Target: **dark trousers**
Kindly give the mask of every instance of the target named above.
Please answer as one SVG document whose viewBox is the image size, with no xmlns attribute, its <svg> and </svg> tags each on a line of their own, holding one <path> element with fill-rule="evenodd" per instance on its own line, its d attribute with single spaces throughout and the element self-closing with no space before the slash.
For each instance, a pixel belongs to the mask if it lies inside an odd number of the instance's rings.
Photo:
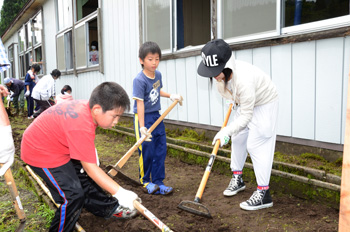
<svg viewBox="0 0 350 232">
<path fill-rule="evenodd" d="M 106 194 L 85 172 L 81 173 L 82 166 L 80 161 L 72 160 L 66 164 L 56 168 L 39 168 L 31 166 L 31 167 L 46 183 L 56 203 L 60 204 L 51 223 L 50 230 L 48 231 L 63 231 L 61 232 L 73 231 L 76 223 L 84 206 L 87 210 L 97 216 L 107 218 L 111 217 L 113 213 L 119 205 L 117 199 Z"/>
<path fill-rule="evenodd" d="M 37 105 L 38 107 L 39 105 L 39 110 L 34 113 L 33 116 L 35 118 L 39 116 L 40 114 L 51 106 L 54 105 L 54 102 L 50 100 L 40 100 L 34 99 Z"/>
<path fill-rule="evenodd" d="M 27 106 L 28 116 L 29 117 L 33 115 L 34 104 L 34 100 L 31 96 L 30 94 L 29 97 L 26 97 L 27 102 Z"/>
<path fill-rule="evenodd" d="M 165 127 L 163 121 L 152 131 L 152 141 L 148 142 L 146 141 L 142 143 L 138 150 L 140 158 L 139 161 L 139 173 L 140 183 L 144 184 L 148 182 L 151 182 L 158 185 L 164 185 L 163 181 L 165 177 L 165 166 L 164 164 L 167 152 L 166 138 Z M 144 123 L 146 128 L 149 129 L 153 124 L 160 116 L 159 112 L 157 110 L 156 112 L 146 113 L 144 115 Z M 141 136 L 139 124 L 137 115 L 135 115 L 134 120 L 136 140 L 139 140 Z"/>
</svg>

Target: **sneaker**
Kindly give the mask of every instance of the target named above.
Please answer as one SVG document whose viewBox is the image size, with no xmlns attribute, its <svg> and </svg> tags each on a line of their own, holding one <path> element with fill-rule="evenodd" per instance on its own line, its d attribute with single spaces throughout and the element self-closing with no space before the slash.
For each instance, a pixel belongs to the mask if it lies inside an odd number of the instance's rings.
<svg viewBox="0 0 350 232">
<path fill-rule="evenodd" d="M 159 195 L 157 194 L 166 195 L 167 195 L 173 192 L 173 188 L 171 187 L 170 187 L 163 185 L 159 185 L 159 190 L 153 194 Z"/>
<path fill-rule="evenodd" d="M 124 208 L 126 207 L 119 206 L 115 211 L 112 216 L 117 219 L 130 219 L 136 216 L 137 215 L 137 211 L 136 209 L 132 210 L 128 209 L 130 208 Z"/>
<path fill-rule="evenodd" d="M 272 207 L 273 205 L 273 204 L 269 189 L 267 190 L 258 190 L 254 192 L 250 199 L 244 202 L 240 203 L 240 207 L 245 210 L 255 210 Z"/>
<path fill-rule="evenodd" d="M 34 116 L 32 114 L 29 118 L 28 116 L 28 119 L 34 119 Z"/>
<path fill-rule="evenodd" d="M 246 187 L 244 181 L 243 183 L 242 175 L 233 175 L 232 179 L 231 179 L 229 184 L 225 191 L 223 193 L 224 196 L 233 196 L 237 194 L 238 192 L 243 191 Z"/>
<path fill-rule="evenodd" d="M 158 185 L 157 185 L 153 183 L 149 182 L 147 183 L 146 183 L 143 185 L 144 189 L 148 194 L 152 194 L 159 190 L 160 189 Z"/>
</svg>

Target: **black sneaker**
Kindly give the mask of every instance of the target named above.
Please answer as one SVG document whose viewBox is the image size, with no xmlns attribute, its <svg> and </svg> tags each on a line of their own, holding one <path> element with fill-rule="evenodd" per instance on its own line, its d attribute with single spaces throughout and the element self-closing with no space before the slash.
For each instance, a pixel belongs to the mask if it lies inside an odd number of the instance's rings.
<svg viewBox="0 0 350 232">
<path fill-rule="evenodd" d="M 232 196 L 236 195 L 239 192 L 244 190 L 245 188 L 245 183 L 243 182 L 242 175 L 233 175 L 232 179 L 231 179 L 229 184 L 225 191 L 223 193 L 224 196 Z"/>
<path fill-rule="evenodd" d="M 257 210 L 265 208 L 268 208 L 273 206 L 273 204 L 269 189 L 267 190 L 258 190 L 254 192 L 250 199 L 244 202 L 240 203 L 240 207 L 245 210 Z"/>
</svg>

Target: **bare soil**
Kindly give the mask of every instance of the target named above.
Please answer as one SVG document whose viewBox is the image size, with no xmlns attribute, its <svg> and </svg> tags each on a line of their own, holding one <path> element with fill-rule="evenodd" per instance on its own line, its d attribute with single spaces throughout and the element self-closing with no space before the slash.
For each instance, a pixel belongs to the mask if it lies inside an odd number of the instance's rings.
<svg viewBox="0 0 350 232">
<path fill-rule="evenodd" d="M 167 196 L 146 194 L 141 187 L 136 186 L 123 179 L 115 178 L 118 183 L 125 188 L 134 191 L 141 197 L 143 205 L 164 223 L 174 231 L 296 231 L 337 231 L 339 211 L 324 205 L 291 196 L 287 194 L 283 194 L 277 189 L 271 189 L 274 207 L 256 211 L 245 211 L 239 208 L 240 202 L 247 200 L 257 187 L 252 183 L 246 182 L 246 190 L 233 197 L 225 197 L 222 193 L 230 181 L 230 176 L 222 175 L 217 170 L 212 170 L 203 195 L 201 203 L 207 207 L 214 218 L 210 219 L 189 213 L 178 208 L 178 204 L 184 200 L 193 201 L 203 175 L 205 167 L 197 165 L 190 165 L 168 155 L 166 162 L 166 175 L 165 184 L 174 187 L 174 192 Z M 140 214 L 132 220 L 120 220 L 99 218 L 84 210 L 81 215 L 78 222 L 87 232 L 128 231 L 160 231 L 157 227 Z M 95 143 L 99 154 L 102 168 L 107 172 L 107 166 L 115 164 L 133 144 L 126 137 L 104 134 L 97 134 Z M 138 176 L 138 155 L 136 151 L 122 169 L 123 173 L 136 180 Z M 23 130 L 28 123 L 25 118 L 20 125 L 13 125 L 16 148 L 16 154 L 19 155 L 20 142 Z M 22 197 L 23 204 L 31 200 Z"/>
</svg>

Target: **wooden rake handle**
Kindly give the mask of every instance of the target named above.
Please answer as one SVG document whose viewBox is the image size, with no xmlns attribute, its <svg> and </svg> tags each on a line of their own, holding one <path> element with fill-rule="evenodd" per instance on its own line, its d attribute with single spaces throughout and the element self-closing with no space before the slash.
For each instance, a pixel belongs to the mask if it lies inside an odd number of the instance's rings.
<svg viewBox="0 0 350 232">
<path fill-rule="evenodd" d="M 19 197 L 18 193 L 13 176 L 10 168 L 8 168 L 4 175 L 6 183 L 9 189 L 14 207 L 15 207 L 16 213 L 21 222 L 26 220 L 26 218 L 25 213 L 21 202 Z M 0 164 L 0 167 L 4 166 L 2 165 L 4 164 Z"/>
<path fill-rule="evenodd" d="M 147 209 L 139 202 L 136 199 L 133 203 L 134 207 L 144 216 L 156 226 L 163 232 L 173 232 L 172 230 L 161 221 L 153 214 Z"/>
<path fill-rule="evenodd" d="M 122 168 L 127 161 L 131 156 L 137 149 L 146 139 L 146 137 L 144 136 L 142 136 L 126 153 L 113 167 L 116 168 Z M 179 101 L 177 100 L 175 100 L 168 108 L 148 130 L 148 133 L 151 133 L 160 123 L 168 114 L 176 105 Z M 117 170 L 113 169 L 111 169 L 108 173 L 109 175 L 113 177 L 117 175 Z"/>
<path fill-rule="evenodd" d="M 26 168 L 33 178 L 35 179 L 42 189 L 47 195 L 55 205 L 58 209 L 60 206 L 60 204 L 57 204 L 54 200 L 49 190 L 41 180 L 27 164 L 26 167 Z M 75 225 L 75 230 L 79 232 L 86 232 L 80 225 L 77 221 Z"/>
<path fill-rule="evenodd" d="M 220 145 L 220 140 L 217 140 L 215 143 L 214 147 L 212 152 L 207 166 L 202 179 L 195 198 L 195 202 L 199 202 L 202 197 L 206 184 L 208 179 L 218 150 Z M 232 102 L 229 106 L 229 108 L 224 120 L 223 124 L 221 128 L 222 129 L 226 126 L 230 117 L 232 111 L 233 105 L 233 103 Z"/>
</svg>

